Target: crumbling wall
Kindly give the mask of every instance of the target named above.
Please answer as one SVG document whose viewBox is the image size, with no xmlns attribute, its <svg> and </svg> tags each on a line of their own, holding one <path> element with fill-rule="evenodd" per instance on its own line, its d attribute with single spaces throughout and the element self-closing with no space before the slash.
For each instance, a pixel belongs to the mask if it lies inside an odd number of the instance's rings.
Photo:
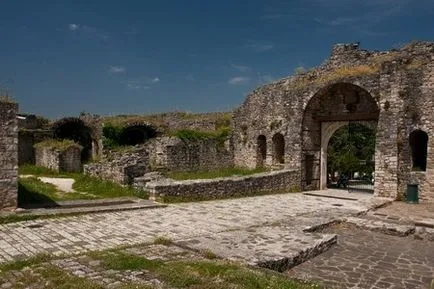
<svg viewBox="0 0 434 289">
<path fill-rule="evenodd" d="M 11 209 L 15 208 L 17 204 L 18 174 L 18 122 L 16 116 L 18 112 L 18 105 L 12 102 L 0 100 L 0 210 Z"/>
<path fill-rule="evenodd" d="M 71 146 L 67 148 L 60 150 L 52 147 L 36 146 L 35 149 L 35 157 L 36 165 L 39 166 L 48 168 L 57 172 L 82 172 L 81 153 L 81 148 L 77 146 Z"/>
<path fill-rule="evenodd" d="M 84 165 L 84 174 L 113 181 L 122 184 L 132 184 L 134 178 L 142 175 L 150 171 L 148 153 L 145 148 L 141 147 L 133 148 L 129 151 L 112 152 L 104 159 L 100 161 Z"/>
</svg>

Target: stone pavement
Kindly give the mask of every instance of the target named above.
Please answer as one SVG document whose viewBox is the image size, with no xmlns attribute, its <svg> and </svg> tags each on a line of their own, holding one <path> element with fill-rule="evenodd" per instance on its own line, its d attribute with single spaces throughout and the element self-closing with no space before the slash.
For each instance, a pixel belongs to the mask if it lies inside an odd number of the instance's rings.
<svg viewBox="0 0 434 289">
<path fill-rule="evenodd" d="M 0 225 L 0 262 L 4 262 L 27 257 L 40 253 L 47 253 L 56 255 L 81 253 L 90 250 L 102 250 L 124 245 L 132 245 L 141 243 L 152 242 L 156 236 L 165 236 L 175 241 L 189 239 L 201 236 L 209 236 L 223 232 L 240 230 L 255 226 L 262 226 L 267 224 L 279 222 L 283 223 L 298 220 L 301 215 L 318 214 L 322 220 L 328 217 L 339 218 L 364 212 L 373 206 L 383 203 L 385 199 L 362 198 L 356 201 L 308 196 L 298 193 L 227 200 L 173 205 L 160 209 L 116 212 L 23 222 Z M 306 218 L 307 226 L 310 218 Z"/>
<path fill-rule="evenodd" d="M 288 276 L 319 282 L 328 288 L 407 288 L 411 289 L 422 288 L 429 289 L 434 281 L 434 242 L 423 240 L 417 240 L 412 237 L 399 237 L 377 232 L 366 231 L 348 224 L 340 224 L 327 229 L 323 232 L 338 235 L 338 244 L 322 254 L 288 271 Z"/>
</svg>

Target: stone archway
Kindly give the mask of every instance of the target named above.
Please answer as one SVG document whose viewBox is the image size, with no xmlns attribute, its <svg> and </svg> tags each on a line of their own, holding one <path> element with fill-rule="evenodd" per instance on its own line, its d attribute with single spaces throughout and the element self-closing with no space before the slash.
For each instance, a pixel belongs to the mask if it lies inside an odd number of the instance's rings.
<svg viewBox="0 0 434 289">
<path fill-rule="evenodd" d="M 368 91 L 357 85 L 349 83 L 335 83 L 319 90 L 309 101 L 304 111 L 301 134 L 302 138 L 302 154 L 301 175 L 302 187 L 305 189 L 322 189 L 326 188 L 327 180 L 327 149 L 328 143 L 332 135 L 340 128 L 346 125 L 350 122 L 359 122 L 369 127 L 376 127 L 379 117 L 379 108 L 377 102 Z"/>
</svg>

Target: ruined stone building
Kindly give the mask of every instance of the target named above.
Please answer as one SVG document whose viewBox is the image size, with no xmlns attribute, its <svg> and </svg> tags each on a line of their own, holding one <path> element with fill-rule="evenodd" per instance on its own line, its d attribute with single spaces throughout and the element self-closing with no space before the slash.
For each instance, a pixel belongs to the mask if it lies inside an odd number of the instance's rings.
<svg viewBox="0 0 434 289">
<path fill-rule="evenodd" d="M 418 183 L 422 199 L 434 199 L 434 42 L 414 42 L 400 49 L 383 52 L 361 50 L 358 44 L 339 44 L 334 46 L 330 58 L 323 64 L 307 72 L 279 80 L 261 87 L 252 92 L 234 114 L 234 129 L 233 140 L 235 164 L 252 168 L 263 165 L 284 167 L 298 171 L 298 181 L 302 190 L 326 188 L 327 145 L 330 138 L 337 129 L 351 122 L 357 122 L 376 129 L 375 172 L 375 194 L 387 197 L 398 198 L 403 195 L 407 183 Z"/>
</svg>

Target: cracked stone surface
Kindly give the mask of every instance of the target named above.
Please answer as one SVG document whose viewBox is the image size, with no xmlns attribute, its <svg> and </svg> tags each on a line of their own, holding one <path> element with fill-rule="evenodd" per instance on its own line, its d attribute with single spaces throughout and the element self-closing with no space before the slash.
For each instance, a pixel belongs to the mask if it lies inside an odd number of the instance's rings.
<svg viewBox="0 0 434 289">
<path fill-rule="evenodd" d="M 325 251 L 337 242 L 336 234 L 304 233 L 300 228 L 275 226 L 276 227 L 268 227 L 252 228 L 248 230 L 243 230 L 224 232 L 214 235 L 195 238 L 180 242 L 181 245 L 200 250 L 210 249 L 218 256 L 230 260 L 267 268 L 278 271 L 283 271 L 307 260 Z"/>
<path fill-rule="evenodd" d="M 56 255 L 81 253 L 91 250 L 102 250 L 124 245 L 133 245 L 152 241 L 157 236 L 164 236 L 175 241 L 188 239 L 200 236 L 207 236 L 223 232 L 241 230 L 254 226 L 264 226 L 271 223 L 280 222 L 290 222 L 311 214 L 326 218 L 344 217 L 365 212 L 375 205 L 388 200 L 368 197 L 354 201 L 308 196 L 298 193 L 246 198 L 174 205 L 159 209 L 116 212 L 22 222 L 0 225 L 0 263 L 16 259 L 29 257 L 39 253 L 47 253 Z M 309 218 L 305 218 L 306 226 L 311 225 Z"/>
<path fill-rule="evenodd" d="M 428 288 L 434 280 L 434 242 L 423 240 L 416 240 L 413 236 L 401 237 L 389 235 L 378 232 L 367 231 L 348 224 L 339 224 L 325 230 L 326 233 L 333 233 L 338 235 L 338 244 L 322 254 L 288 271 L 288 276 L 317 281 L 324 285 L 333 288 Z"/>
</svg>

